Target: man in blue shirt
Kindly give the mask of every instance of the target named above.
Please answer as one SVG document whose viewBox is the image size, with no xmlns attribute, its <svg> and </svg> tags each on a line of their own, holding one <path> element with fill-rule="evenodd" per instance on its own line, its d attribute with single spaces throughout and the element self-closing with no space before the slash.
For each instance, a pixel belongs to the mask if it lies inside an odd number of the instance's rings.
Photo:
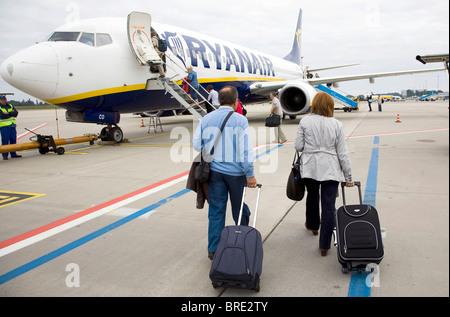
<svg viewBox="0 0 450 317">
<path fill-rule="evenodd" d="M 208 257 L 212 260 L 220 238 L 220 234 L 225 225 L 226 208 L 229 194 L 231 203 L 233 218 L 237 225 L 238 221 L 243 190 L 246 185 L 250 188 L 255 188 L 257 184 L 253 167 L 254 156 L 251 137 L 247 118 L 241 115 L 233 113 L 229 118 L 217 145 L 214 149 L 211 165 L 211 171 L 208 185 L 209 195 L 209 211 L 208 216 L 209 220 L 208 237 Z M 193 148 L 200 153 L 205 148 L 205 153 L 209 153 L 216 140 L 223 122 L 228 114 L 236 110 L 238 101 L 238 94 L 236 88 L 228 86 L 219 91 L 220 108 L 204 117 L 195 132 L 193 139 Z M 244 203 L 241 225 L 248 225 L 250 214 L 248 206 Z"/>
</svg>

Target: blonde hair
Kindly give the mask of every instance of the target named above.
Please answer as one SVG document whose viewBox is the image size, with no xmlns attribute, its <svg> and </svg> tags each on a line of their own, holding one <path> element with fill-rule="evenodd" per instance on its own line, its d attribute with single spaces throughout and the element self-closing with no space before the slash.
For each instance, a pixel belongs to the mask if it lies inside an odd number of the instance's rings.
<svg viewBox="0 0 450 317">
<path fill-rule="evenodd" d="M 189 66 L 188 65 L 187 70 L 188 73 L 193 70 L 193 66 Z"/>
<path fill-rule="evenodd" d="M 327 117 L 333 117 L 334 115 L 334 101 L 332 97 L 328 94 L 324 92 L 320 92 L 315 95 L 311 107 L 311 113 L 317 114 L 320 115 Z"/>
</svg>

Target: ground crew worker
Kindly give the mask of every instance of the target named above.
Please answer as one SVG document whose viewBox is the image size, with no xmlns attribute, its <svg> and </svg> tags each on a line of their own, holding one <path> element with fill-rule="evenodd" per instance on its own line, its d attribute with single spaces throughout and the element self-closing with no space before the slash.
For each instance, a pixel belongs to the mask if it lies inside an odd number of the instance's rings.
<svg viewBox="0 0 450 317">
<path fill-rule="evenodd" d="M 16 144 L 17 135 L 16 128 L 16 119 L 18 112 L 12 105 L 7 103 L 7 100 L 5 96 L 0 96 L 0 128 L 2 143 L 2 145 Z M 16 152 L 11 152 L 11 158 L 19 158 L 23 156 L 17 155 Z M 8 160 L 8 153 L 2 153 L 3 160 Z"/>
</svg>

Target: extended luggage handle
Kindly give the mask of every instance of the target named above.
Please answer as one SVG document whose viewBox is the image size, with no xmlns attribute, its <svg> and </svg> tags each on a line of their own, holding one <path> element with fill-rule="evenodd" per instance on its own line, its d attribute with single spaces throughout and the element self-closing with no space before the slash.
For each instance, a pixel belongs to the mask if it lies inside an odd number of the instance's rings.
<svg viewBox="0 0 450 317">
<path fill-rule="evenodd" d="M 259 203 L 260 197 L 260 193 L 262 185 L 261 184 L 257 184 L 258 189 L 257 198 L 253 223 L 253 227 L 255 228 L 256 224 L 256 220 L 257 216 Z M 245 198 L 247 186 L 244 186 L 241 204 L 238 222 L 238 227 L 241 223 Z"/>
<path fill-rule="evenodd" d="M 358 187 L 359 196 L 360 202 L 360 204 L 363 204 L 361 188 L 361 183 L 360 181 L 356 181 L 355 180 L 354 185 Z M 343 201 L 344 207 L 346 204 L 345 196 L 345 192 L 344 188 L 346 187 L 346 182 L 341 182 L 342 194 Z"/>
</svg>

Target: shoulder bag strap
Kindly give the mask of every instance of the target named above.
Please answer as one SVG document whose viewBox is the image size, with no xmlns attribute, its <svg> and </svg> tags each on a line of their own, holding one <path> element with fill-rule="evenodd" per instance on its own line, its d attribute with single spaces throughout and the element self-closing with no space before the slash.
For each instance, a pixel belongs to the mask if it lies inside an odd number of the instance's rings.
<svg viewBox="0 0 450 317">
<path fill-rule="evenodd" d="M 228 120 L 234 112 L 235 111 L 230 111 L 229 113 L 223 122 L 221 127 L 219 135 L 217 137 L 213 147 L 212 148 L 210 152 L 210 155 L 212 155 L 214 154 L 214 150 L 217 145 L 223 131 Z"/>
</svg>

